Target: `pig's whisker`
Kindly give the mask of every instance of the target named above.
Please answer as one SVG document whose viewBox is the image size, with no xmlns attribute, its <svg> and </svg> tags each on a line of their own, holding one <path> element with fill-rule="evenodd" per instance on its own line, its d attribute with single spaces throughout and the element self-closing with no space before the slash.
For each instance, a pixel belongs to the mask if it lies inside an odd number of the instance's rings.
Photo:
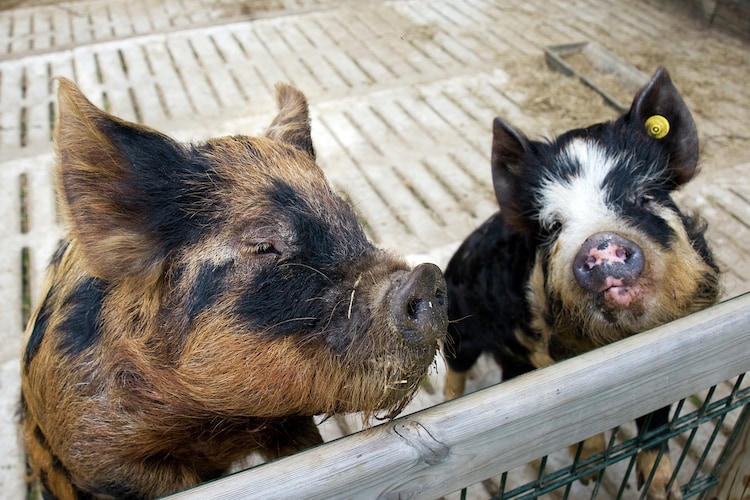
<svg viewBox="0 0 750 500">
<path fill-rule="evenodd" d="M 295 318 L 292 318 L 278 322 L 272 325 L 271 325 L 265 329 L 265 332 L 268 332 L 273 329 L 279 326 L 289 323 L 297 321 L 305 321 L 316 320 L 319 318 L 315 317 L 299 317 Z"/>
<path fill-rule="evenodd" d="M 353 284 L 353 288 L 351 294 L 349 304 L 347 315 L 347 319 L 351 319 L 351 315 L 356 289 L 360 282 L 362 277 L 361 273 Z"/>
<path fill-rule="evenodd" d="M 285 263 L 284 266 L 297 266 L 309 269 L 321 275 L 322 276 L 331 283 L 335 285 L 335 282 L 323 272 L 311 266 L 305 264 L 299 263 Z"/>
</svg>

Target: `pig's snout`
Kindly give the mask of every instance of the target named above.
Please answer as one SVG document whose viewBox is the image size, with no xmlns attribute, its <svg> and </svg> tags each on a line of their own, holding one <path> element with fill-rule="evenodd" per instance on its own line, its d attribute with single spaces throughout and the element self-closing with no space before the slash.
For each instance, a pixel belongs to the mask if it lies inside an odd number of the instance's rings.
<svg viewBox="0 0 750 500">
<path fill-rule="evenodd" d="M 432 341 L 445 335 L 447 327 L 446 286 L 441 270 L 433 264 L 421 264 L 409 272 L 396 278 L 392 287 L 390 311 L 397 326 L 407 340 L 412 341 Z"/>
<path fill-rule="evenodd" d="M 642 249 L 634 242 L 612 232 L 600 232 L 592 235 L 583 243 L 573 262 L 573 273 L 578 284 L 586 290 L 596 293 L 603 292 L 614 287 L 627 287 L 634 284 L 641 274 L 644 268 L 645 260 Z"/>
</svg>

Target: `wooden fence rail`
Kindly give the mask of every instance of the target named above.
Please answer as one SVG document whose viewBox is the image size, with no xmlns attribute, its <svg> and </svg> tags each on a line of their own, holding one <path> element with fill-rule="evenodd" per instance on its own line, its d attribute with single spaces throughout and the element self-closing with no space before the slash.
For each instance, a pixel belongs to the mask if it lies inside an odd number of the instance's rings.
<svg viewBox="0 0 750 500">
<path fill-rule="evenodd" d="M 548 454 L 750 370 L 750 294 L 745 294 L 683 319 L 555 365 L 393 421 L 174 495 L 175 499 L 277 498 L 417 498 L 435 499 Z"/>
</svg>

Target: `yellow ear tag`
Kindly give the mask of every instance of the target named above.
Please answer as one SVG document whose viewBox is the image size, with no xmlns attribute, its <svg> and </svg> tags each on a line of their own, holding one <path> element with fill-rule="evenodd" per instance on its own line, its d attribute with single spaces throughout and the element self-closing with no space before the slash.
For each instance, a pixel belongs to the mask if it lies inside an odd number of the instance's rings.
<svg viewBox="0 0 750 500">
<path fill-rule="evenodd" d="M 656 139 L 662 139 L 669 133 L 670 127 L 668 120 L 664 117 L 660 115 L 652 115 L 646 120 L 645 125 L 648 134 Z"/>
</svg>

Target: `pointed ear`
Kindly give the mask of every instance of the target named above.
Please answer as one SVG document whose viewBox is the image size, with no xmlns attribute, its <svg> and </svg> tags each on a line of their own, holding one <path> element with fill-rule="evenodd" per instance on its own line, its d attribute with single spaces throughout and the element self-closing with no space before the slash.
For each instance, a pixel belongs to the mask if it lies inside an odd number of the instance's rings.
<svg viewBox="0 0 750 500">
<path fill-rule="evenodd" d="M 173 215 L 165 199 L 172 180 L 165 174 L 169 167 L 179 162 L 181 146 L 170 139 L 145 127 L 120 120 L 96 108 L 71 81 L 60 77 L 58 95 L 58 122 L 55 132 L 58 192 L 70 227 L 71 237 L 80 242 L 85 268 L 94 276 L 111 280 L 123 275 L 147 271 L 158 265 L 165 251 L 165 241 L 160 235 L 167 219 Z"/>
<path fill-rule="evenodd" d="M 279 111 L 266 132 L 266 137 L 290 144 L 298 149 L 307 153 L 315 159 L 315 151 L 312 143 L 310 121 L 307 101 L 303 93 L 294 87 L 283 83 L 278 83 L 275 87 Z"/>
<path fill-rule="evenodd" d="M 528 225 L 523 216 L 519 201 L 519 182 L 522 171 L 524 159 L 529 147 L 529 141 L 523 134 L 501 119 L 496 117 L 493 123 L 493 136 L 491 162 L 492 175 L 495 194 L 500 207 L 500 217 L 518 232 L 525 233 L 529 230 Z"/>
<path fill-rule="evenodd" d="M 648 135 L 650 140 L 658 141 L 669 157 L 669 165 L 672 171 L 672 181 L 678 186 L 688 182 L 695 174 L 699 156 L 699 144 L 697 131 L 692 115 L 672 82 L 666 69 L 660 67 L 646 86 L 638 92 L 627 115 L 640 132 Z"/>
</svg>

